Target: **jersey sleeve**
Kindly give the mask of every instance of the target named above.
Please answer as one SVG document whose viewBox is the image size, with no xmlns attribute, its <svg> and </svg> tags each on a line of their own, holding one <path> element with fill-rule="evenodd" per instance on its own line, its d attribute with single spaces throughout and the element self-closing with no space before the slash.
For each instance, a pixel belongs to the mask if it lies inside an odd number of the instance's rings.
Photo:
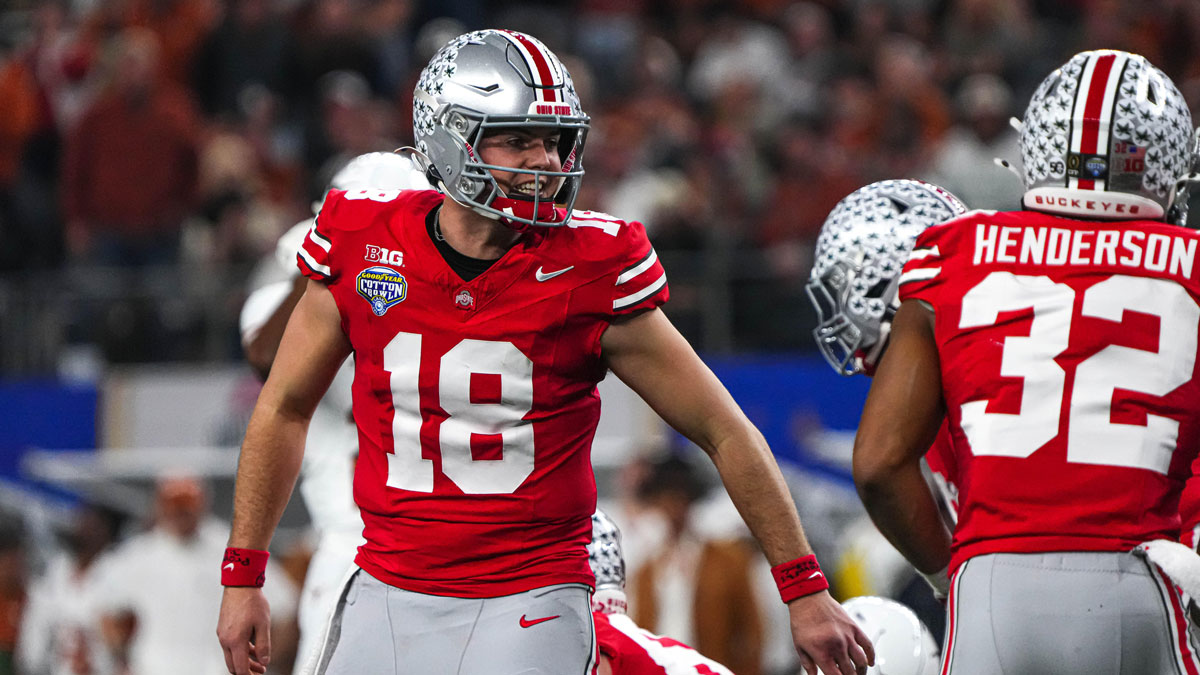
<svg viewBox="0 0 1200 675">
<path fill-rule="evenodd" d="M 311 279 L 325 283 L 331 283 L 335 276 L 331 261 L 333 241 L 328 232 L 328 228 L 322 228 L 323 219 L 319 216 L 313 223 L 297 253 L 297 263 L 302 274 Z"/>
<path fill-rule="evenodd" d="M 933 304 L 938 289 L 946 278 L 943 273 L 944 251 L 947 247 L 944 225 L 927 229 L 918 236 L 913 249 L 899 279 L 899 300 L 917 299 Z"/>
<path fill-rule="evenodd" d="M 301 273 L 308 278 L 325 283 L 332 283 L 338 275 L 333 260 L 335 234 L 338 229 L 338 221 L 344 200 L 344 191 L 331 190 L 328 194 L 319 214 L 313 221 L 296 254 L 296 260 Z"/>
<path fill-rule="evenodd" d="M 619 263 L 620 271 L 616 277 L 612 292 L 612 314 L 617 316 L 654 308 L 664 304 L 669 298 L 669 289 L 665 270 L 647 236 L 643 225 L 635 221 L 626 224 L 621 234 L 625 239 L 622 259 Z"/>
</svg>

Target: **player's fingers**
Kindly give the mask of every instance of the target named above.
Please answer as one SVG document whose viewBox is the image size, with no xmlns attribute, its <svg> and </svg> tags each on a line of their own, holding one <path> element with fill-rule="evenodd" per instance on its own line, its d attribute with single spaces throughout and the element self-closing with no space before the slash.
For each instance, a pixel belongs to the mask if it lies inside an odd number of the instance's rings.
<svg viewBox="0 0 1200 675">
<path fill-rule="evenodd" d="M 799 654 L 802 667 L 807 675 L 819 675 L 816 665 L 812 658 L 808 656 L 804 651 Z"/>
<path fill-rule="evenodd" d="M 263 620 L 256 624 L 254 631 L 254 650 L 258 660 L 264 668 L 270 663 L 271 648 L 270 633 L 270 619 L 264 616 Z"/>
<path fill-rule="evenodd" d="M 225 660 L 227 671 L 231 674 L 235 672 L 235 668 L 233 659 L 231 653 L 230 649 L 223 647 L 222 646 L 223 655 Z"/>
<path fill-rule="evenodd" d="M 844 655 L 835 659 L 827 659 L 817 663 L 821 673 L 825 675 L 832 675 L 836 673 L 842 675 L 849 675 L 856 672 L 849 660 L 848 656 Z"/>
<path fill-rule="evenodd" d="M 227 649 L 227 666 L 230 666 L 230 672 L 234 675 L 250 675 L 249 657 L 247 645 L 238 645 Z"/>
<path fill-rule="evenodd" d="M 266 672 L 266 667 L 259 658 L 253 645 L 249 649 L 249 659 L 248 663 L 250 672 L 255 673 L 262 674 Z"/>
<path fill-rule="evenodd" d="M 862 648 L 857 645 L 851 645 L 849 652 L 849 660 L 854 672 L 856 672 L 860 675 L 864 674 L 871 663 L 868 660 L 867 655 Z"/>
<path fill-rule="evenodd" d="M 867 669 L 865 663 L 860 666 L 851 655 L 849 653 L 839 657 L 837 663 L 840 672 L 846 675 L 854 674 L 859 675 L 865 675 Z"/>
<path fill-rule="evenodd" d="M 854 659 L 856 665 L 864 664 L 869 667 L 875 664 L 875 652 L 873 644 L 870 639 L 861 628 L 856 625 L 854 636 L 856 645 L 852 645 L 851 654 Z M 864 661 L 860 661 L 856 654 L 856 648 L 862 652 Z"/>
</svg>

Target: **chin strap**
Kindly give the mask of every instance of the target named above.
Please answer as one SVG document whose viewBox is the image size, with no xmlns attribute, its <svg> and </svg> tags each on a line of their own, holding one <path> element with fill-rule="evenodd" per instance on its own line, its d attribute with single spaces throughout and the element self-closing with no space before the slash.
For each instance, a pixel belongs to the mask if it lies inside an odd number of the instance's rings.
<svg viewBox="0 0 1200 675">
<path fill-rule="evenodd" d="M 513 217 L 534 221 L 536 224 L 550 226 L 563 224 L 565 219 L 564 212 L 560 212 L 553 201 L 549 199 L 528 200 L 511 198 L 504 196 L 498 196 L 492 200 L 490 205 L 494 208 Z M 507 218 L 501 216 L 498 220 L 507 226 L 519 232 L 527 230 L 531 224 Z"/>
</svg>

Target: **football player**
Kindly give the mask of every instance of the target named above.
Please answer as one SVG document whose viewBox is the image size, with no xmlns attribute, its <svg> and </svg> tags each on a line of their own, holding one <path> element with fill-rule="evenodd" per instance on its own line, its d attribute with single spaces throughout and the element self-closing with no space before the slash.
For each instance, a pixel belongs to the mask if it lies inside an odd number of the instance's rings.
<svg viewBox="0 0 1200 675">
<path fill-rule="evenodd" d="M 619 526 L 604 512 L 598 509 L 592 516 L 592 542 L 588 545 L 589 563 L 595 577 L 595 590 L 591 603 L 599 655 L 598 675 L 667 675 L 671 673 L 706 673 L 710 675 L 733 675 L 728 668 L 704 656 L 687 645 L 676 640 L 656 635 L 639 627 L 627 614 L 625 562 Z"/>
<path fill-rule="evenodd" d="M 353 464 L 358 451 L 357 431 L 351 413 L 351 385 L 353 378 L 353 359 L 345 360 L 314 411 L 307 432 L 298 488 L 310 518 L 316 541 L 305 575 L 298 607 L 299 636 L 297 671 L 301 673 L 317 646 L 343 580 L 361 543 L 363 524 L 352 495 Z M 251 289 L 240 315 L 241 339 L 249 363 L 265 379 L 275 357 L 283 330 L 307 283 L 296 264 L 296 255 L 315 220 L 310 218 L 296 224 L 281 236 L 272 255 L 267 255 L 253 275 Z M 332 177 L 328 188 L 342 190 L 431 189 L 424 175 L 409 159 L 390 152 L 371 152 L 353 158 Z"/>
<path fill-rule="evenodd" d="M 791 617 L 794 641 L 806 669 L 862 673 L 871 659 L 870 641 L 830 596 L 769 447 L 658 307 L 667 299 L 666 276 L 640 224 L 574 208 L 589 122 L 561 61 L 535 38 L 513 31 L 484 30 L 454 38 L 435 55 L 420 76 L 414 95 L 414 152 L 439 191 L 332 191 L 297 258 L 309 282 L 288 324 L 242 446 L 218 633 L 231 673 L 260 672 L 269 656 L 269 611 L 259 590 L 265 551 L 298 471 L 308 419 L 344 359 L 354 353 L 353 413 L 360 433 L 354 492 L 366 536 L 327 632 L 318 672 L 586 672 L 595 655 L 587 551 L 596 496 L 589 452 L 600 410 L 595 386 L 609 369 L 647 400 L 667 421 L 707 451 L 771 563 Z"/>
<path fill-rule="evenodd" d="M 968 208 L 946 189 L 921 181 L 903 179 L 874 182 L 846 196 L 827 216 L 817 240 L 814 263 L 806 290 L 819 319 L 813 334 L 822 355 L 835 371 L 843 375 L 872 374 L 886 347 L 893 317 L 899 304 L 898 293 L 900 274 L 918 235 L 926 229 L 962 215 Z M 926 456 L 949 522 L 953 523 L 957 505 L 953 455 L 948 446 L 948 433 L 944 427 Z M 943 573 L 927 579 L 944 598 L 948 580 Z"/>
<path fill-rule="evenodd" d="M 854 451 L 854 473 L 860 496 L 881 531 L 918 569 L 930 573 L 949 564 L 952 576 L 943 673 L 1195 673 L 1200 668 L 1176 585 L 1139 554 L 1141 542 L 1175 539 L 1179 533 L 1178 499 L 1200 443 L 1200 380 L 1196 375 L 1200 296 L 1196 257 L 1200 235 L 1182 227 L 1189 175 L 1195 157 L 1191 116 L 1175 84 L 1140 55 L 1108 50 L 1078 53 L 1037 88 L 1021 124 L 1024 212 L 974 212 L 922 232 L 900 278 L 900 304 L 863 413 Z M 949 422 L 960 487 L 958 523 L 950 539 L 918 465 L 944 418 Z"/>
</svg>

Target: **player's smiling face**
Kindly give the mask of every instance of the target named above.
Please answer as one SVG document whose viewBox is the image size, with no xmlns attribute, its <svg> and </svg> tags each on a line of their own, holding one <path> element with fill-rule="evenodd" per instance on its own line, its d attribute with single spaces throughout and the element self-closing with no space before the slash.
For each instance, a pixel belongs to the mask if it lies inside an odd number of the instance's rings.
<svg viewBox="0 0 1200 675">
<path fill-rule="evenodd" d="M 480 141 L 479 156 L 484 163 L 529 171 L 541 171 L 558 172 L 562 170 L 562 162 L 559 153 L 560 130 L 553 128 L 535 128 L 502 129 L 487 135 Z M 536 179 L 533 174 L 519 171 L 503 171 L 494 169 L 490 172 L 500 188 L 508 197 L 533 199 L 535 192 L 543 199 L 552 199 L 562 184 L 562 178 L 541 177 Z"/>
</svg>

